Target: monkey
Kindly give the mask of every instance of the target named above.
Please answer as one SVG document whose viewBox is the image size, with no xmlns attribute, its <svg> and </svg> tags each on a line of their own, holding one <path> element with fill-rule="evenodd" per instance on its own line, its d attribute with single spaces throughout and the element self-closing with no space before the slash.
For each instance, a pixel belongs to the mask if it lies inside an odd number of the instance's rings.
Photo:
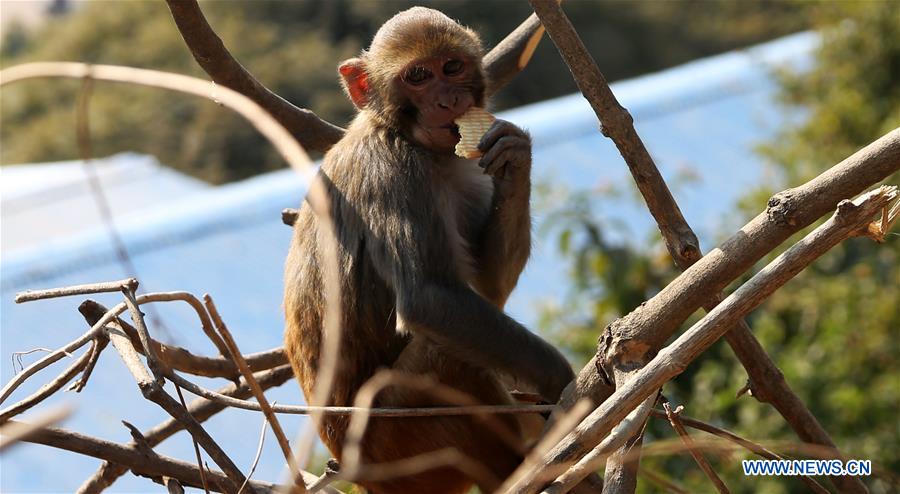
<svg viewBox="0 0 900 494">
<path fill-rule="evenodd" d="M 530 387 L 553 404 L 575 375 L 562 353 L 502 311 L 530 254 L 531 141 L 526 131 L 498 118 L 478 144 L 483 155 L 478 161 L 454 157 L 453 149 L 460 137 L 454 121 L 472 106 L 485 107 L 484 49 L 476 33 L 435 10 L 415 6 L 386 21 L 360 56 L 342 62 L 338 69 L 343 88 L 358 111 L 342 139 L 327 152 L 316 178 L 326 187 L 339 267 L 342 351 L 328 405 L 351 406 L 357 391 L 377 370 L 386 369 L 428 377 L 469 394 L 483 404 L 513 404 L 504 376 Z M 389 480 L 358 481 L 369 493 L 463 493 L 476 483 L 485 493 L 492 490 L 521 463 L 522 453 L 494 436 L 482 423 L 465 416 L 371 418 L 363 440 L 362 462 L 368 464 L 395 461 L 451 446 L 492 472 L 493 481 L 474 479 L 449 466 Z M 285 351 L 307 399 L 311 399 L 319 365 L 325 306 L 321 228 L 308 203 L 298 213 L 285 266 Z M 426 394 L 392 385 L 378 394 L 375 407 L 415 407 L 447 405 Z M 329 450 L 340 460 L 349 417 L 326 414 L 318 433 Z M 510 415 L 496 416 L 516 434 L 521 434 L 520 424 Z"/>
</svg>

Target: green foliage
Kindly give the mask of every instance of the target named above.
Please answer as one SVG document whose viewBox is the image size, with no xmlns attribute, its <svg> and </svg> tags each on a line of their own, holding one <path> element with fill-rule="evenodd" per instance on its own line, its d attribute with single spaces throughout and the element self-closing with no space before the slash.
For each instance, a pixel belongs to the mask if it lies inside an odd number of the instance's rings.
<svg viewBox="0 0 900 494">
<path fill-rule="evenodd" d="M 791 385 L 848 457 L 872 459 L 885 472 L 900 472 L 900 432 L 896 411 L 900 403 L 900 238 L 896 232 L 880 246 L 865 238 L 844 242 L 776 293 L 748 319 L 751 327 Z M 815 54 L 815 65 L 809 72 L 782 74 L 782 103 L 799 110 L 802 117 L 761 150 L 779 179 L 742 199 L 743 211 L 750 217 L 765 207 L 765 200 L 775 191 L 807 181 L 900 124 L 900 2 L 873 2 L 821 3 L 812 11 L 824 41 Z M 599 223 L 580 203 L 564 214 L 576 219 L 577 229 L 592 232 L 571 248 L 575 289 L 565 302 L 567 311 L 548 311 L 546 322 L 570 350 L 587 358 L 596 350 L 595 339 L 613 318 L 630 310 L 640 301 L 635 292 L 653 295 L 654 284 L 670 276 L 660 269 L 647 284 L 646 269 L 660 254 L 658 243 L 647 253 L 627 252 L 603 242 Z M 686 405 L 686 414 L 715 422 L 752 439 L 796 441 L 796 436 L 775 410 L 748 397 L 735 400 L 734 393 L 745 384 L 746 374 L 726 345 L 716 345 L 663 390 L 672 402 Z M 741 455 L 714 458 L 713 463 L 733 492 L 806 492 L 808 488 L 794 479 L 745 478 L 738 468 Z M 711 491 L 711 486 L 688 457 L 645 457 L 641 466 L 666 474 L 689 492 Z M 673 437 L 668 425 L 654 419 L 648 427 L 649 440 Z M 865 479 L 874 492 L 889 492 L 892 488 L 883 479 Z M 885 183 L 900 184 L 900 174 L 893 175 Z M 654 491 L 644 482 L 641 490 Z"/>
<path fill-rule="evenodd" d="M 349 120 L 353 109 L 339 89 L 335 68 L 339 61 L 357 53 L 386 18 L 417 3 L 433 6 L 479 31 L 487 47 L 493 46 L 531 12 L 527 2 L 487 2 L 480 0 L 415 1 L 411 0 L 304 0 L 300 1 L 204 2 L 202 6 L 211 24 L 232 52 L 260 81 L 290 101 L 342 126 Z M 565 8 L 611 80 L 674 65 L 693 58 L 742 46 L 805 27 L 805 5 L 781 2 L 663 2 L 643 0 L 626 5 L 618 1 L 568 2 Z M 127 150 L 154 154 L 163 163 L 214 183 L 232 181 L 284 165 L 251 126 L 215 103 L 155 89 L 100 83 L 95 85 L 91 117 L 95 152 L 100 156 Z M 80 4 L 70 14 L 57 16 L 41 29 L 28 33 L 18 26 L 6 30 L 0 53 L 2 67 L 29 61 L 65 60 L 128 65 L 205 76 L 190 56 L 163 2 L 155 0 L 114 1 L 99 0 Z M 78 82 L 42 79 L 3 88 L 0 164 L 69 159 L 77 156 L 73 117 Z M 551 43 L 544 40 L 528 70 L 497 97 L 496 106 L 504 108 L 576 91 L 568 72 Z"/>
</svg>

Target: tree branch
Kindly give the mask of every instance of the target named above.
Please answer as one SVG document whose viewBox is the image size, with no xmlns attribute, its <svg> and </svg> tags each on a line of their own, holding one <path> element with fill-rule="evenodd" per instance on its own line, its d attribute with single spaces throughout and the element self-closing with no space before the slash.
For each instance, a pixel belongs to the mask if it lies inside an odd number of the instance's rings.
<svg viewBox="0 0 900 494">
<path fill-rule="evenodd" d="M 214 82 L 243 94 L 265 109 L 298 140 L 304 148 L 324 152 L 343 136 L 343 129 L 322 119 L 310 110 L 298 107 L 274 93 L 255 78 L 233 57 L 207 21 L 196 0 L 166 0 L 176 25 L 193 57 Z M 542 36 L 543 29 L 536 17 L 531 15 L 484 57 L 485 70 L 489 84 L 486 92 L 493 94 L 504 86 L 526 66 Z"/>
<path fill-rule="evenodd" d="M 104 463 L 92 477 L 86 480 L 78 490 L 78 494 L 98 494 L 108 487 L 129 469 L 121 464 L 108 461 Z M 172 418 L 142 433 L 147 445 L 152 448 L 156 446 L 179 431 L 184 430 L 184 425 L 179 421 Z M 202 398 L 198 398 L 192 401 L 187 408 L 188 413 L 201 423 L 228 407 L 224 404 Z M 261 388 L 266 389 L 279 386 L 293 377 L 293 373 L 289 365 L 283 365 L 276 368 L 257 373 L 256 378 Z M 239 398 L 247 398 L 253 394 L 244 379 L 238 388 L 234 383 L 224 387 L 218 391 L 224 395 Z"/>
<path fill-rule="evenodd" d="M 124 466 L 138 475 L 154 478 L 167 477 L 176 478 L 185 485 L 202 489 L 202 484 L 199 470 L 195 465 L 146 451 L 136 446 L 125 445 L 85 435 L 69 430 L 48 427 L 34 434 L 24 441 L 37 444 L 41 444 L 101 459 Z M 224 473 L 217 471 L 207 471 L 207 478 L 210 488 L 218 492 L 235 492 L 236 488 Z M 269 482 L 250 481 L 250 486 L 259 493 L 276 493 L 278 486 Z M 11 424 L 21 424 L 16 421 L 11 421 Z M 317 477 L 310 474 L 313 480 Z"/>
<path fill-rule="evenodd" d="M 572 465 L 589 452 L 623 419 L 641 402 L 654 393 L 666 382 L 679 374 L 696 358 L 728 330 L 732 325 L 822 254 L 870 222 L 875 213 L 895 199 L 898 194 L 896 187 L 883 186 L 853 201 L 841 201 L 834 216 L 779 256 L 740 288 L 662 351 L 589 416 L 545 457 L 544 466 L 549 469 Z M 530 482 L 514 492 L 535 492 L 541 485 Z"/>
<path fill-rule="evenodd" d="M 304 148 L 325 152 L 344 135 L 342 129 L 320 118 L 314 112 L 296 106 L 276 94 L 263 85 L 232 56 L 206 20 L 196 0 L 166 0 L 177 27 L 195 60 L 212 79 L 216 83 L 234 90 L 248 97 L 266 110 L 299 141 Z"/>
</svg>

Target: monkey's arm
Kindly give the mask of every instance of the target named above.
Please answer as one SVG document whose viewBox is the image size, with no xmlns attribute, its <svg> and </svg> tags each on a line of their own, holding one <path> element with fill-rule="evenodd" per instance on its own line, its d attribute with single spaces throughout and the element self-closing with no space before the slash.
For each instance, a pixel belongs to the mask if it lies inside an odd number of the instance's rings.
<svg viewBox="0 0 900 494">
<path fill-rule="evenodd" d="M 402 325 L 402 329 L 425 335 L 440 344 L 458 358 L 483 367 L 499 369 L 534 386 L 538 393 L 548 401 L 555 403 L 563 390 L 575 376 L 569 364 L 558 350 L 505 314 L 489 302 L 465 286 L 432 282 L 412 283 L 408 281 L 399 280 L 397 307 L 398 325 Z"/>
<path fill-rule="evenodd" d="M 501 310 L 460 281 L 455 273 L 451 248 L 438 210 L 433 206 L 429 190 L 417 184 L 429 182 L 418 176 L 428 168 L 416 165 L 403 170 L 371 170 L 372 181 L 364 190 L 373 196 L 361 204 L 383 203 L 387 209 L 381 217 L 371 217 L 366 235 L 366 249 L 375 269 L 395 289 L 398 329 L 411 331 L 428 337 L 441 344 L 458 358 L 483 367 L 499 369 L 530 384 L 549 401 L 555 402 L 562 390 L 574 377 L 570 365 L 555 348 L 506 315 Z"/>
<path fill-rule="evenodd" d="M 531 244 L 531 222 L 529 206 L 531 185 L 530 177 L 531 167 L 531 145 L 529 135 L 508 121 L 497 120 L 484 136 L 478 146 L 485 153 L 479 163 L 486 173 L 493 176 L 494 190 L 490 212 L 476 247 L 477 276 L 473 284 L 478 292 L 499 307 L 503 307 L 529 257 Z"/>
</svg>

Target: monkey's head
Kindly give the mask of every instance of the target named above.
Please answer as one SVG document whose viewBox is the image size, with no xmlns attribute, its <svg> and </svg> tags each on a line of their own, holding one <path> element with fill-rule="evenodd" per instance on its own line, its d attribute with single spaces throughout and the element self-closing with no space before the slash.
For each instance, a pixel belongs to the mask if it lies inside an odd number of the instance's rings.
<svg viewBox="0 0 900 494">
<path fill-rule="evenodd" d="M 356 107 L 371 114 L 375 124 L 399 131 L 404 137 L 425 148 L 439 153 L 451 153 L 460 136 L 454 121 L 471 107 L 484 105 L 485 85 L 482 64 L 483 48 L 477 35 L 436 10 L 420 7 L 415 7 L 398 14 L 386 22 L 377 32 L 369 48 L 359 57 L 344 61 L 338 68 L 345 89 Z"/>
</svg>

